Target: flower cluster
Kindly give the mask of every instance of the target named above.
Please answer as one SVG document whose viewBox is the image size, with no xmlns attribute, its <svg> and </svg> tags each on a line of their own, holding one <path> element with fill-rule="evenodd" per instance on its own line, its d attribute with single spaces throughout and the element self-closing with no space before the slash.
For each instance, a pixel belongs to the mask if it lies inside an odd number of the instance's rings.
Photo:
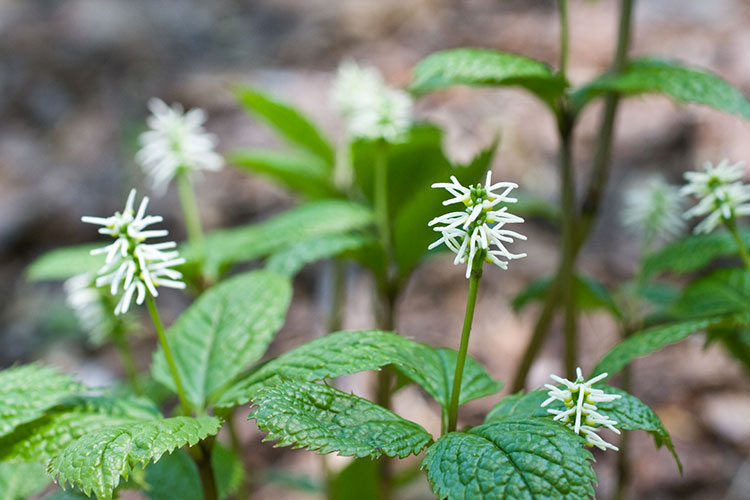
<svg viewBox="0 0 750 500">
<path fill-rule="evenodd" d="M 506 224 L 523 222 L 523 219 L 508 212 L 508 207 L 499 205 L 507 203 L 514 203 L 518 200 L 507 195 L 518 185 L 510 182 L 491 183 L 491 171 L 488 171 L 484 187 L 480 184 L 465 187 L 452 175 L 450 183 L 434 183 L 432 188 L 445 188 L 453 197 L 443 202 L 444 206 L 461 203 L 465 206 L 463 210 L 448 213 L 429 221 L 429 226 L 442 235 L 427 248 L 432 249 L 444 243 L 456 256 L 454 264 L 467 263 L 466 277 L 469 278 L 476 258 L 495 264 L 503 269 L 507 269 L 508 261 L 525 257 L 526 253 L 514 254 L 507 249 L 505 245 L 513 242 L 514 238 L 526 240 L 525 236 L 514 231 L 503 229 Z"/>
<path fill-rule="evenodd" d="M 91 273 L 84 273 L 72 277 L 66 280 L 63 285 L 63 289 L 66 295 L 66 303 L 73 311 L 82 329 L 89 333 L 91 340 L 96 344 L 102 343 L 113 330 L 112 312 L 105 308 L 100 291 L 93 287 L 95 276 Z"/>
<path fill-rule="evenodd" d="M 353 61 L 346 61 L 340 65 L 331 93 L 331 100 L 334 106 L 345 118 L 347 131 L 351 137 L 374 140 L 383 139 L 389 142 L 398 142 L 404 139 L 412 124 L 412 100 L 407 92 L 389 87 L 385 82 L 377 69 L 370 67 L 361 67 Z"/>
<path fill-rule="evenodd" d="M 576 372 L 577 378 L 575 382 L 551 374 L 551 378 L 563 386 L 562 388 L 547 384 L 549 398 L 540 405 L 544 407 L 555 401 L 559 401 L 564 404 L 565 410 L 551 409 L 546 410 L 553 415 L 553 419 L 571 428 L 575 433 L 583 436 L 589 446 L 595 446 L 602 450 L 611 449 L 618 451 L 617 447 L 605 441 L 596 432 L 599 427 L 603 426 L 618 434 L 620 433 L 618 429 L 614 427 L 617 422 L 597 412 L 596 403 L 609 402 L 621 397 L 620 395 L 606 394 L 603 390 L 591 387 L 597 382 L 607 377 L 606 373 L 601 374 L 585 382 L 581 370 L 577 368 Z"/>
<path fill-rule="evenodd" d="M 682 202 L 678 188 L 669 184 L 660 176 L 653 176 L 644 183 L 632 187 L 625 193 L 623 209 L 621 215 L 623 225 L 642 235 L 646 243 L 659 239 L 666 241 L 679 236 L 684 230 L 686 224 L 682 216 Z"/>
<path fill-rule="evenodd" d="M 170 182 L 181 168 L 189 172 L 201 170 L 218 171 L 224 166 L 224 160 L 215 150 L 217 140 L 215 136 L 205 131 L 203 125 L 208 117 L 203 109 L 195 108 L 185 112 L 180 104 L 174 104 L 170 107 L 160 99 L 153 98 L 147 103 L 152 114 L 147 121 L 150 129 L 139 136 L 139 141 L 142 147 L 136 154 L 136 160 L 142 167 L 154 191 L 160 194 L 165 192 Z"/>
<path fill-rule="evenodd" d="M 109 286 L 111 295 L 117 295 L 121 285 L 123 290 L 122 296 L 115 309 L 115 316 L 127 311 L 135 294 L 137 304 L 143 304 L 147 293 L 154 297 L 158 296 L 157 286 L 164 286 L 170 288 L 185 288 L 180 272 L 171 268 L 185 263 L 185 259 L 179 257 L 175 242 L 164 242 L 153 244 L 144 243 L 149 238 L 157 238 L 167 236 L 167 230 L 146 230 L 147 226 L 163 221 L 162 216 L 146 216 L 145 212 L 148 204 L 148 197 L 144 197 L 136 214 L 134 206 L 136 192 L 133 188 L 128 197 L 124 210 L 106 218 L 82 216 L 83 222 L 101 225 L 98 233 L 110 236 L 116 240 L 108 246 L 90 251 L 92 255 L 106 254 L 105 265 L 99 270 L 95 286 Z"/>
<path fill-rule="evenodd" d="M 688 196 L 692 195 L 699 199 L 699 203 L 684 214 L 685 218 L 690 218 L 696 216 L 707 216 L 704 220 L 695 227 L 694 233 L 709 233 L 721 223 L 731 221 L 737 216 L 750 215 L 750 186 L 743 184 L 742 179 L 744 175 L 744 162 L 739 162 L 732 165 L 725 159 L 714 167 L 710 162 L 704 163 L 704 172 L 687 172 L 683 175 L 688 183 L 680 189 L 681 196 Z"/>
</svg>

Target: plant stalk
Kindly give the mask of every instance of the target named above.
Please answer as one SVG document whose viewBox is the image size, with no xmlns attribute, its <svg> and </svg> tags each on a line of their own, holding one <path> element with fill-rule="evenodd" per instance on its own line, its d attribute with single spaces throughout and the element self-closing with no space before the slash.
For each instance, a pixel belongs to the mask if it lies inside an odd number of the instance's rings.
<svg viewBox="0 0 750 500">
<path fill-rule="evenodd" d="M 568 9 L 568 0 L 558 0 L 558 10 L 560 18 L 560 44 L 559 67 L 559 73 L 562 75 L 566 75 L 567 71 L 569 55 L 569 32 Z"/>
<path fill-rule="evenodd" d="M 203 494 L 203 500 L 218 500 L 218 495 L 215 476 L 211 462 L 211 456 L 214 440 L 213 436 L 198 443 L 190 449 L 190 453 L 198 468 Z"/>
<path fill-rule="evenodd" d="M 470 334 L 478 292 L 478 287 L 482 274 L 482 260 L 475 258 L 473 270 L 470 276 L 469 283 L 469 289 L 465 314 L 454 378 L 448 415 L 448 425 L 447 432 L 453 432 L 456 430 L 462 378 L 467 355 Z"/>
<path fill-rule="evenodd" d="M 740 235 L 737 227 L 736 220 L 733 218 L 729 220 L 724 220 L 724 225 L 728 228 L 734 239 L 737 244 L 739 253 L 747 270 L 750 270 L 750 256 L 747 247 L 742 239 Z"/>
<path fill-rule="evenodd" d="M 376 222 L 383 247 L 388 257 L 392 254 L 390 225 L 389 221 L 388 192 L 388 143 L 381 138 L 376 145 L 374 177 L 374 199 Z"/>
<path fill-rule="evenodd" d="M 164 351 L 170 372 L 173 378 L 184 415 L 191 415 L 191 406 L 186 397 L 181 379 L 170 347 L 169 346 L 163 325 L 153 297 L 149 294 L 146 299 L 146 303 L 157 333 L 161 346 Z"/>
<path fill-rule="evenodd" d="M 199 253 L 202 257 L 204 251 L 203 244 L 203 234 L 201 222 L 193 184 L 187 171 L 181 169 L 177 175 L 178 190 L 184 217 L 187 234 L 190 243 Z"/>
<path fill-rule="evenodd" d="M 122 320 L 118 318 L 114 326 L 112 334 L 113 341 L 117 349 L 130 386 L 136 395 L 142 395 L 142 391 L 138 377 L 138 372 L 133 351 L 125 336 L 125 331 Z"/>
</svg>

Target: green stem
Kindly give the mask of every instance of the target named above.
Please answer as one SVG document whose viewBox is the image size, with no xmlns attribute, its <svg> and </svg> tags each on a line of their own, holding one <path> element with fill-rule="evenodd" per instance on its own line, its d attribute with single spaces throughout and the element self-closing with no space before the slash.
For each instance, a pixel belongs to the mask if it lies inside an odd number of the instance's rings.
<svg viewBox="0 0 750 500">
<path fill-rule="evenodd" d="M 184 170 L 180 170 L 177 175 L 178 190 L 185 221 L 188 238 L 192 246 L 202 255 L 203 251 L 203 234 L 197 202 L 193 185 L 188 172 Z"/>
<path fill-rule="evenodd" d="M 338 331 L 342 328 L 343 314 L 343 305 L 346 299 L 346 263 L 340 259 L 336 259 L 332 263 L 331 275 L 333 284 L 333 289 L 331 295 L 331 301 L 327 326 L 327 332 L 333 332 Z"/>
<path fill-rule="evenodd" d="M 245 464 L 245 461 L 241 441 L 238 434 L 234 420 L 234 410 L 231 410 L 225 420 L 230 437 L 232 448 L 235 453 L 242 463 Z M 246 473 L 245 477 L 241 482 L 235 494 L 236 500 L 247 500 L 250 498 L 249 487 L 251 484 L 250 467 L 245 466 Z"/>
<path fill-rule="evenodd" d="M 558 0 L 558 8 L 560 19 L 560 44 L 559 67 L 559 71 L 561 75 L 566 75 L 567 71 L 569 55 L 569 32 L 568 9 L 568 0 Z"/>
<path fill-rule="evenodd" d="M 175 384 L 184 415 L 191 415 L 191 407 L 186 397 L 181 379 L 171 350 L 169 346 L 162 322 L 153 297 L 148 295 L 146 301 L 147 306 L 156 330 L 160 344 L 165 354 L 169 369 Z"/>
<path fill-rule="evenodd" d="M 122 320 L 117 318 L 112 334 L 113 341 L 118 351 L 130 385 L 133 391 L 137 395 L 143 395 L 138 377 L 138 372 L 132 349 L 127 341 Z"/>
<path fill-rule="evenodd" d="M 218 495 L 215 476 L 211 462 L 211 457 L 214 441 L 214 437 L 209 437 L 190 448 L 190 453 L 198 468 L 203 494 L 203 500 L 218 500 Z"/>
<path fill-rule="evenodd" d="M 737 227 L 736 220 L 733 218 L 728 220 L 724 220 L 724 224 L 729 230 L 738 246 L 739 253 L 747 270 L 750 270 L 750 256 L 747 247 L 742 239 L 740 235 Z"/>
<path fill-rule="evenodd" d="M 473 270 L 470 276 L 469 283 L 469 290 L 460 344 L 455 371 L 450 403 L 448 414 L 448 425 L 447 432 L 453 432 L 456 430 L 462 378 L 468 350 L 468 345 L 477 297 L 478 287 L 482 272 L 482 265 L 483 261 L 477 258 L 473 264 Z"/>
<path fill-rule="evenodd" d="M 377 225 L 383 247 L 387 255 L 391 256 L 391 240 L 388 203 L 388 173 L 387 142 L 381 139 L 376 144 L 374 180 L 374 200 L 376 220 Z"/>
</svg>

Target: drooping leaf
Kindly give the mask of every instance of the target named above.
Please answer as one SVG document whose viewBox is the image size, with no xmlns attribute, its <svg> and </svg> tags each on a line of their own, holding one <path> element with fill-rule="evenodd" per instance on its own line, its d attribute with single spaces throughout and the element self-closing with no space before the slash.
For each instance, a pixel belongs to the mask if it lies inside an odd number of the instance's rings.
<svg viewBox="0 0 750 500">
<path fill-rule="evenodd" d="M 543 63 L 527 57 L 488 49 L 472 48 L 460 48 L 433 53 L 418 64 L 414 70 L 414 77 L 411 87 L 412 92 L 423 93 L 458 85 L 483 86 L 518 86 L 526 89 L 537 95 L 547 103 L 551 103 L 562 94 L 567 85 L 565 79 L 553 73 L 550 67 Z"/>
<path fill-rule="evenodd" d="M 338 197 L 343 196 L 333 185 L 330 166 L 319 158 L 309 154 L 294 152 L 286 152 L 264 149 L 245 149 L 232 152 L 229 156 L 229 162 L 242 168 L 270 178 L 288 188 L 312 199 Z"/>
<path fill-rule="evenodd" d="M 736 360 L 742 364 L 745 369 L 750 375 L 750 329 L 747 328 L 748 322 L 744 322 L 741 328 L 734 327 L 726 328 L 719 326 L 708 329 L 708 335 L 707 342 L 720 342 L 731 356 Z"/>
<path fill-rule="evenodd" d="M 215 231 L 205 236 L 204 243 L 204 269 L 207 274 L 216 276 L 226 267 L 239 262 L 248 261 L 271 254 L 295 243 L 325 235 L 365 229 L 372 224 L 372 212 L 364 205 L 342 200 L 323 200 L 305 204 L 260 223 Z M 192 253 L 189 249 L 186 258 Z"/>
<path fill-rule="evenodd" d="M 644 430 L 653 436 L 657 447 L 665 445 L 672 454 L 680 470 L 682 466 L 676 453 L 670 437 L 656 413 L 637 398 L 618 388 L 598 383 L 595 387 L 602 389 L 608 394 L 617 394 L 622 397 L 610 402 L 602 403 L 596 403 L 597 411 L 603 415 L 611 418 L 617 422 L 616 427 L 623 430 Z M 547 389 L 540 389 L 524 394 L 514 394 L 505 398 L 492 408 L 486 417 L 485 424 L 502 421 L 506 419 L 516 419 L 549 417 L 548 409 L 564 409 L 563 403 L 559 401 L 554 401 L 545 408 L 540 405 L 548 398 Z"/>
<path fill-rule="evenodd" d="M 274 254 L 269 258 L 266 264 L 267 269 L 281 275 L 292 277 L 298 273 L 304 266 L 319 260 L 334 257 L 347 252 L 358 250 L 374 241 L 372 236 L 359 233 L 338 233 L 325 235 L 293 244 Z"/>
<path fill-rule="evenodd" d="M 710 317 L 740 313 L 746 313 L 750 311 L 750 271 L 740 268 L 719 270 L 688 285 L 684 290 L 682 295 L 674 305 L 673 309 L 678 316 L 687 318 Z"/>
<path fill-rule="evenodd" d="M 587 276 L 579 275 L 575 277 L 576 306 L 584 311 L 600 309 L 605 309 L 614 315 L 619 317 L 621 314 L 616 304 L 606 288 L 599 281 Z M 553 279 L 547 278 L 536 279 L 517 295 L 513 299 L 511 303 L 514 311 L 518 312 L 532 302 L 543 300 L 549 292 Z"/>
<path fill-rule="evenodd" d="M 611 375 L 618 372 L 635 359 L 649 354 L 686 338 L 692 334 L 703 330 L 710 326 L 721 322 L 723 318 L 709 318 L 705 319 L 691 320 L 659 326 L 634 334 L 615 346 L 599 361 L 592 371 L 592 376 L 605 372 Z"/>
<path fill-rule="evenodd" d="M 68 445 L 87 433 L 106 427 L 138 422 L 161 417 L 160 411 L 146 398 L 130 399 L 115 399 L 105 396 L 94 397 L 73 397 L 46 411 L 42 417 L 17 427 L 12 433 L 0 438 L 0 461 L 21 462 L 45 462 L 57 455 Z"/>
<path fill-rule="evenodd" d="M 593 457 L 582 445 L 583 440 L 571 431 L 548 418 L 508 418 L 473 428 L 465 432 L 455 432 L 446 434 L 427 450 L 423 463 L 432 489 L 439 499 L 506 499 L 531 500 L 540 498 L 578 500 L 594 497 L 593 483 L 597 480 L 591 466 Z"/>
<path fill-rule="evenodd" d="M 659 93 L 666 94 L 678 101 L 705 105 L 729 113 L 750 119 L 750 103 L 743 94 L 724 79 L 706 70 L 690 67 L 678 62 L 655 58 L 642 58 L 631 61 L 623 73 L 602 76 L 577 90 L 572 97 L 575 109 L 580 109 L 596 96 L 609 92 L 617 92 L 627 96 L 649 93 Z"/>
<path fill-rule="evenodd" d="M 271 272 L 261 270 L 244 273 L 215 285 L 198 298 L 178 319 L 168 331 L 167 336 L 188 400 L 198 408 L 204 408 L 209 397 L 230 382 L 264 354 L 274 336 L 283 324 L 291 298 L 291 287 L 288 279 Z M 160 348 L 155 354 L 152 369 L 155 378 L 163 384 L 176 390 L 163 352 Z"/>
<path fill-rule="evenodd" d="M 446 198 L 445 191 L 431 188 L 432 183 L 449 181 L 450 175 L 455 175 L 460 182 L 466 186 L 481 181 L 492 160 L 497 144 L 492 144 L 487 150 L 483 151 L 467 166 L 452 165 L 442 150 L 442 131 L 436 127 L 424 125 L 412 127 L 408 140 L 402 143 L 388 145 L 385 151 L 388 174 L 388 210 L 391 227 L 393 250 L 400 280 L 404 280 L 427 253 L 427 246 L 439 236 L 427 225 L 431 219 L 447 211 L 442 203 Z M 358 141 L 352 145 L 352 160 L 357 182 L 365 196 L 370 200 L 374 200 L 374 174 L 377 156 L 382 153 L 377 149 L 383 146 L 369 141 Z"/>
<path fill-rule="evenodd" d="M 65 398 L 80 391 L 84 388 L 79 384 L 74 382 L 69 375 L 62 374 L 51 367 L 33 364 L 14 367 L 0 371 L 0 400 L 3 404 L 0 408 L 0 437 L 5 436 L 21 425 L 41 417 L 47 409 L 52 407 Z"/>
<path fill-rule="evenodd" d="M 85 435 L 67 447 L 49 463 L 48 472 L 63 486 L 66 482 L 78 487 L 86 494 L 96 493 L 98 500 L 111 500 L 113 492 L 122 477 L 127 479 L 132 469 L 138 465 L 145 466 L 152 461 L 157 461 L 165 453 L 186 445 L 193 445 L 204 439 L 217 433 L 221 424 L 220 420 L 214 417 L 204 416 L 199 418 L 183 417 L 176 417 L 103 428 Z"/>
<path fill-rule="evenodd" d="M 334 153 L 329 141 L 312 122 L 299 111 L 290 105 L 282 102 L 256 89 L 248 87 L 237 87 L 235 91 L 235 95 L 242 106 L 250 113 L 265 122 L 280 134 L 285 141 L 300 147 L 317 156 L 324 161 L 326 165 L 332 166 L 334 162 Z"/>
<path fill-rule="evenodd" d="M 456 352 L 445 348 L 436 349 L 388 332 L 368 330 L 351 332 L 338 332 L 316 339 L 270 361 L 228 389 L 217 403 L 216 407 L 231 408 L 251 401 L 264 384 L 274 377 L 285 377 L 313 382 L 367 370 L 375 370 L 390 364 L 403 374 L 422 387 L 444 407 L 448 407 L 455 366 Z M 480 364 L 469 357 L 465 366 L 460 400 L 461 404 L 476 398 L 496 393 L 502 386 L 499 382 L 492 380 Z"/>
<path fill-rule="evenodd" d="M 150 465 L 146 469 L 145 486 L 142 491 L 150 500 L 203 500 L 200 478 L 197 467 L 193 459 L 185 451 L 178 450 L 173 453 L 162 457 L 159 461 Z M 218 497 L 223 500 L 236 491 L 244 476 L 243 466 L 238 456 L 233 452 L 216 441 L 213 446 L 211 457 L 211 463 L 215 475 Z"/>
<path fill-rule="evenodd" d="M 654 253 L 647 256 L 643 266 L 643 272 L 647 277 L 657 273 L 669 272 L 679 274 L 684 274 L 703 268 L 717 258 L 731 256 L 739 256 L 737 244 L 731 234 L 726 231 L 719 231 L 707 234 L 691 235 L 671 243 Z M 740 235 L 746 246 L 750 244 L 750 231 L 741 231 Z"/>
<path fill-rule="evenodd" d="M 37 463 L 14 463 L 0 462 L 0 500 L 25 500 L 43 491 L 51 481 L 46 473 L 44 465 Z"/>
<path fill-rule="evenodd" d="M 416 423 L 404 419 L 390 411 L 355 395 L 345 393 L 329 386 L 291 379 L 285 379 L 279 383 L 264 387 L 257 395 L 254 402 L 258 406 L 248 418 L 255 419 L 261 431 L 269 433 L 263 441 L 278 441 L 276 446 L 291 446 L 316 450 L 323 454 L 335 452 L 342 456 L 367 457 L 377 458 L 382 455 L 403 458 L 411 454 L 417 454 L 432 441 L 432 436 Z"/>
<path fill-rule="evenodd" d="M 31 282 L 63 280 L 79 274 L 88 273 L 96 273 L 104 264 L 104 255 L 90 255 L 91 250 L 103 247 L 106 243 L 91 243 L 80 245 L 59 248 L 44 254 L 26 268 L 26 279 Z"/>
</svg>

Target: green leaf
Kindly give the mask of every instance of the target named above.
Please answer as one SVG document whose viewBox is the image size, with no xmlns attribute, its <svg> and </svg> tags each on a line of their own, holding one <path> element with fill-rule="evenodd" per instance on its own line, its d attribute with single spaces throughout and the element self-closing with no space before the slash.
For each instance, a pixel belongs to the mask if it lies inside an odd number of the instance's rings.
<svg viewBox="0 0 750 500">
<path fill-rule="evenodd" d="M 390 364 L 406 376 L 421 386 L 444 407 L 448 406 L 455 368 L 456 352 L 445 348 L 436 349 L 388 332 L 369 330 L 363 331 L 333 333 L 305 344 L 270 361 L 228 389 L 217 403 L 217 407 L 229 408 L 243 404 L 254 399 L 256 394 L 270 379 L 281 376 L 313 382 L 367 370 L 375 370 Z M 466 364 L 462 384 L 460 403 L 464 403 L 473 399 L 496 393 L 502 386 L 499 382 L 492 380 L 480 364 L 469 357 Z"/>
<path fill-rule="evenodd" d="M 102 243 L 91 243 L 60 248 L 51 251 L 36 259 L 26 270 L 26 279 L 31 282 L 63 280 L 79 274 L 88 273 L 96 273 L 104 264 L 105 255 L 90 255 L 90 251 L 105 246 L 107 242 Z"/>
<path fill-rule="evenodd" d="M 625 430 L 643 430 L 653 435 L 657 448 L 665 444 L 673 456 L 681 472 L 682 466 L 676 453 L 670 437 L 656 413 L 637 398 L 618 388 L 602 384 L 595 384 L 597 388 L 604 390 L 607 394 L 617 394 L 621 397 L 611 402 L 603 403 L 597 403 L 597 408 L 600 413 L 618 422 L 615 427 Z M 517 394 L 506 397 L 490 410 L 485 420 L 485 424 L 496 422 L 511 418 L 516 419 L 525 419 L 549 417 L 548 409 L 564 409 L 563 402 L 553 401 L 548 407 L 542 408 L 541 405 L 548 397 L 546 389 L 540 389 L 524 394 Z"/>
<path fill-rule="evenodd" d="M 379 462 L 369 459 L 355 459 L 346 467 L 342 471 L 335 475 L 330 483 L 330 488 L 328 496 L 329 500 L 350 500 L 354 498 L 358 500 L 378 500 L 382 498 L 380 490 L 379 477 Z"/>
<path fill-rule="evenodd" d="M 683 294 L 673 307 L 675 313 L 682 317 L 692 318 L 703 317 L 712 317 L 737 313 L 745 313 L 750 311 L 750 270 L 739 269 L 723 269 L 715 272 L 692 283 L 684 289 Z"/>
<path fill-rule="evenodd" d="M 677 62 L 654 58 L 642 58 L 631 61 L 625 71 L 619 74 L 601 76 L 578 90 L 572 96 L 574 108 L 581 109 L 592 99 L 604 93 L 615 92 L 626 95 L 637 95 L 647 93 L 662 93 L 670 96 L 678 101 L 705 105 L 728 113 L 738 115 L 750 120 L 750 103 L 742 93 L 722 78 L 706 70 L 690 67 Z"/>
<path fill-rule="evenodd" d="M 334 257 L 347 252 L 351 252 L 362 248 L 366 245 L 373 244 L 374 238 L 370 236 L 358 233 L 334 233 L 296 243 L 289 246 L 271 256 L 266 263 L 266 269 L 281 275 L 292 277 L 298 273 L 304 266 L 319 260 Z"/>
<path fill-rule="evenodd" d="M 5 436 L 21 425 L 41 417 L 47 409 L 52 407 L 63 399 L 84 389 L 81 385 L 74 382 L 69 375 L 62 374 L 50 367 L 34 364 L 14 367 L 0 371 L 0 399 L 3 403 L 0 413 L 0 437 Z"/>
<path fill-rule="evenodd" d="M 593 370 L 592 375 L 597 375 L 605 372 L 611 375 L 618 372 L 635 359 L 659 350 L 669 345 L 680 341 L 695 333 L 705 329 L 710 326 L 721 322 L 722 318 L 703 319 L 686 321 L 654 327 L 630 336 L 610 350 L 597 364 Z"/>
<path fill-rule="evenodd" d="M 245 149 L 232 152 L 229 156 L 229 162 L 242 168 L 265 176 L 290 189 L 313 199 L 322 198 L 341 197 L 342 193 L 335 188 L 333 184 L 330 166 L 320 159 L 312 155 L 295 152 L 286 152 L 263 149 Z"/>
<path fill-rule="evenodd" d="M 593 457 L 582 445 L 583 439 L 564 427 L 548 418 L 509 418 L 500 421 L 482 425 L 465 432 L 446 434 L 427 450 L 423 463 L 432 489 L 439 499 L 499 499 L 530 500 L 539 498 L 579 500 L 594 497 L 593 483 L 596 479 L 591 464 Z"/>
<path fill-rule="evenodd" d="M 562 95 L 567 85 L 564 78 L 553 73 L 550 67 L 543 63 L 527 57 L 488 49 L 472 48 L 460 48 L 433 53 L 418 64 L 414 70 L 414 77 L 411 90 L 417 93 L 423 93 L 458 85 L 483 86 L 520 86 L 537 95 L 548 104 L 553 103 L 554 99 Z"/>
<path fill-rule="evenodd" d="M 678 274 L 684 274 L 704 268 L 716 258 L 731 256 L 738 257 L 739 250 L 735 241 L 731 234 L 725 231 L 718 231 L 708 234 L 692 235 L 676 241 L 669 244 L 658 251 L 647 256 L 644 262 L 643 272 L 647 277 L 657 273 L 671 272 Z M 744 231 L 740 233 L 745 245 L 750 245 L 750 231 Z"/>
<path fill-rule="evenodd" d="M 283 324 L 291 298 L 291 287 L 288 279 L 267 271 L 248 272 L 224 281 L 205 292 L 181 315 L 167 333 L 168 339 L 188 400 L 198 408 L 204 408 L 209 398 L 217 391 L 229 383 L 263 355 L 274 336 Z M 176 391 L 163 351 L 159 349 L 155 354 L 152 369 L 155 379 Z"/>
<path fill-rule="evenodd" d="M 604 309 L 618 317 L 622 315 L 613 299 L 605 287 L 599 282 L 593 278 L 581 275 L 576 276 L 576 303 L 577 307 L 584 311 L 600 309 Z M 532 302 L 537 301 L 542 301 L 546 296 L 551 286 L 552 282 L 552 278 L 541 278 L 530 283 L 524 290 L 514 297 L 511 303 L 513 310 L 518 312 Z"/>
<path fill-rule="evenodd" d="M 45 462 L 57 455 L 68 445 L 87 433 L 106 427 L 160 418 L 161 414 L 153 404 L 145 398 L 133 399 L 115 399 L 104 396 L 97 397 L 73 397 L 47 411 L 44 416 L 16 428 L 11 434 L 0 438 L 0 461 Z"/>
<path fill-rule="evenodd" d="M 404 419 L 390 411 L 355 395 L 345 393 L 329 386 L 291 379 L 284 379 L 277 384 L 264 387 L 255 398 L 256 408 L 248 419 L 255 419 L 261 431 L 269 433 L 263 441 L 278 441 L 275 446 L 291 446 L 316 450 L 323 454 L 335 452 L 342 456 L 367 457 L 377 458 L 382 455 L 403 458 L 411 454 L 417 454 L 432 441 L 432 436 L 416 423 Z"/>
<path fill-rule="evenodd" d="M 301 147 L 320 158 L 328 165 L 332 167 L 334 163 L 334 153 L 329 141 L 308 118 L 295 108 L 255 89 L 248 87 L 237 87 L 234 92 L 240 103 L 247 111 L 273 128 L 289 143 Z"/>
<path fill-rule="evenodd" d="M 250 225 L 216 231 L 206 235 L 204 242 L 205 254 L 204 269 L 210 275 L 217 275 L 228 266 L 243 261 L 248 261 L 271 254 L 295 243 L 329 234 L 341 233 L 368 228 L 372 223 L 372 212 L 365 206 L 352 202 L 340 200 L 325 200 L 308 203 L 287 211 L 266 221 Z"/>
<path fill-rule="evenodd" d="M 157 461 L 165 453 L 186 445 L 194 445 L 204 438 L 217 434 L 222 422 L 214 417 L 205 416 L 197 418 L 177 417 L 103 428 L 85 435 L 67 447 L 49 463 L 48 472 L 62 485 L 69 483 L 80 488 L 88 495 L 95 493 L 99 500 L 111 500 L 114 489 L 120 481 L 121 476 L 126 479 L 136 465 L 146 466 L 150 461 Z"/>
<path fill-rule="evenodd" d="M 428 225 L 430 220 L 446 211 L 442 203 L 446 198 L 445 191 L 431 188 L 431 184 L 438 182 L 447 182 L 452 174 L 464 185 L 474 184 L 482 180 L 492 160 L 497 144 L 492 144 L 487 150 L 480 152 L 469 166 L 452 165 L 442 151 L 442 131 L 436 127 L 423 125 L 411 128 L 409 139 L 402 143 L 388 145 L 386 150 L 388 175 L 388 210 L 390 215 L 393 251 L 398 270 L 399 279 L 403 282 L 426 254 L 428 245 L 440 236 Z M 374 169 L 379 145 L 370 141 L 357 141 L 352 146 L 352 162 L 356 175 L 356 179 L 365 196 L 372 201 L 374 197 Z"/>
<path fill-rule="evenodd" d="M 150 465 L 146 469 L 146 485 L 142 492 L 151 500 L 203 500 L 200 478 L 196 464 L 189 454 L 181 450 L 177 450 L 173 453 L 162 457 L 159 461 Z M 225 499 L 236 490 L 243 479 L 244 473 L 243 466 L 238 456 L 233 452 L 216 441 L 213 446 L 211 456 L 211 462 L 217 485 L 217 491 L 219 499 Z"/>
<path fill-rule="evenodd" d="M 43 491 L 47 486 L 51 482 L 45 471 L 44 465 L 36 463 L 25 463 L 15 464 L 0 462 L 0 500 L 25 500 Z"/>
</svg>

